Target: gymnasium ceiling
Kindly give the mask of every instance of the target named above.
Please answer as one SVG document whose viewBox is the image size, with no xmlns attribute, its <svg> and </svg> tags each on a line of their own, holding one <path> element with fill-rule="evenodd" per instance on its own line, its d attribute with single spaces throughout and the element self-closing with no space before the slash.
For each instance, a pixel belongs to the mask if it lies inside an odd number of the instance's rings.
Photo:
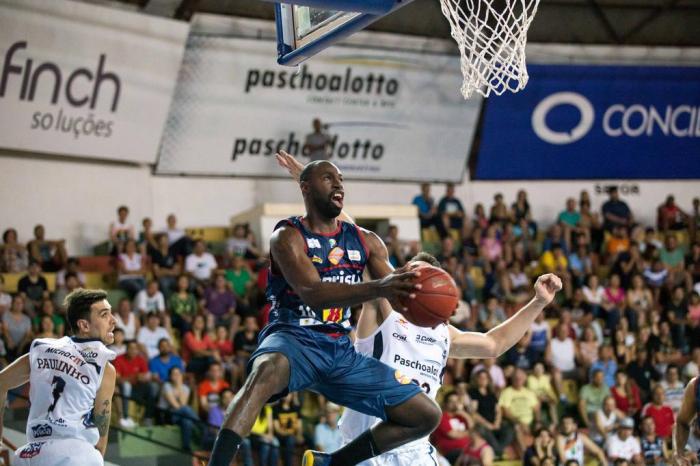
<svg viewBox="0 0 700 466">
<path fill-rule="evenodd" d="M 646 45 L 651 46 L 700 46 L 700 0 L 541 0 L 538 13 L 529 33 L 529 41 L 548 43 L 608 44 Z M 254 0 L 116 0 L 124 6 L 142 10 L 149 13 L 185 19 L 198 12 L 273 20 L 273 4 Z M 440 38 L 449 38 L 449 27 L 440 10 L 439 0 L 415 0 L 410 4 L 373 24 L 367 29 L 380 31 Z M 104 4 L 105 0 L 83 0 Z"/>
</svg>

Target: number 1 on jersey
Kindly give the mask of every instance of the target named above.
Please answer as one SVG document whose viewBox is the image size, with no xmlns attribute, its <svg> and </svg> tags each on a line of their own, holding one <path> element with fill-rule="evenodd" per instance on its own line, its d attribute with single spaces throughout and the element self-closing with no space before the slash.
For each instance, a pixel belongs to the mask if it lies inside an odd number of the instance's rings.
<svg viewBox="0 0 700 466">
<path fill-rule="evenodd" d="M 60 376 L 54 376 L 51 385 L 55 387 L 52 392 L 53 400 L 52 404 L 49 406 L 48 411 L 50 413 L 53 411 L 65 387 L 66 383 Z"/>
</svg>

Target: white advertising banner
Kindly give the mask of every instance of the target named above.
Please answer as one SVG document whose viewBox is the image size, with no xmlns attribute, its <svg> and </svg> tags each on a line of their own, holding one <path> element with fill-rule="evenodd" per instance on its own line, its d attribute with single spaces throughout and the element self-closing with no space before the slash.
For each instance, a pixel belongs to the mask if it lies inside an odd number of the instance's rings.
<svg viewBox="0 0 700 466">
<path fill-rule="evenodd" d="M 175 85 L 189 28 L 187 23 L 66 0 L 0 0 L 0 147 L 73 156 L 143 163 L 155 163 L 160 139 Z"/>
<path fill-rule="evenodd" d="M 340 167 L 346 178 L 376 180 L 425 181 L 461 181 L 477 121 L 481 102 L 479 97 L 464 102 L 459 90 L 462 80 L 457 56 L 391 51 L 352 47 L 333 47 L 312 58 L 297 68 L 280 67 L 275 62 L 275 43 L 269 41 L 190 34 L 162 143 L 156 172 L 160 174 L 223 175 L 270 177 L 285 176 L 276 165 L 274 153 L 282 149 L 299 156 L 302 161 L 310 160 L 303 149 L 314 118 L 320 118 L 330 139 L 330 159 Z"/>
</svg>

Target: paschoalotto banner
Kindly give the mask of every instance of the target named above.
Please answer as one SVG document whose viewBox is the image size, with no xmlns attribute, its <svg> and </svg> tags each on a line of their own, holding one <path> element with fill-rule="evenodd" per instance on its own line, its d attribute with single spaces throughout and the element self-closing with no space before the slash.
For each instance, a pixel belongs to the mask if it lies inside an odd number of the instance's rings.
<svg viewBox="0 0 700 466">
<path fill-rule="evenodd" d="M 0 0 L 0 143 L 0 147 L 38 152 L 143 163 L 155 163 L 158 146 L 172 96 L 189 28 L 186 23 L 67 0 Z"/>
<path fill-rule="evenodd" d="M 162 174 L 261 176 L 285 176 L 276 166 L 274 155 L 280 148 L 308 160 L 303 149 L 306 135 L 312 132 L 312 120 L 317 117 L 328 126 L 331 160 L 342 169 L 346 177 L 357 179 L 420 181 L 461 181 L 479 113 L 481 99 L 463 100 L 460 93 L 461 77 L 458 58 L 453 56 L 376 50 L 351 47 L 334 47 L 314 57 L 296 69 L 277 66 L 274 60 L 275 43 L 269 41 L 190 34 L 172 105 L 164 133 L 156 172 Z"/>
</svg>

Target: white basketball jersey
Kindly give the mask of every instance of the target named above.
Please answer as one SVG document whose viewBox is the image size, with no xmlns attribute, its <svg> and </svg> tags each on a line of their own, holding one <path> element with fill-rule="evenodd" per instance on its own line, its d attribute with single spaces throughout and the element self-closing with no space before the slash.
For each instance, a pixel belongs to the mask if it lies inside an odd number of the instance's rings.
<svg viewBox="0 0 700 466">
<path fill-rule="evenodd" d="M 115 353 L 105 347 L 101 341 L 96 339 L 80 339 L 68 336 L 58 339 L 46 338 L 33 341 L 29 350 L 30 370 L 30 400 L 31 404 L 26 431 L 28 442 L 62 438 L 83 439 L 94 446 L 99 439 L 99 433 L 91 418 L 97 392 L 101 384 L 107 362 L 115 358 Z"/>
<path fill-rule="evenodd" d="M 442 379 L 449 351 L 450 339 L 448 325 L 442 324 L 433 329 L 419 327 L 406 321 L 401 314 L 393 311 L 377 330 L 367 338 L 359 339 L 355 342 L 355 348 L 359 353 L 375 358 L 400 372 L 400 376 L 420 386 L 427 395 L 434 399 L 442 384 Z M 355 438 L 381 420 L 346 408 L 339 422 L 339 428 L 346 443 Z M 401 447 L 410 448 L 419 443 L 422 444 L 427 439 L 421 439 Z"/>
</svg>

